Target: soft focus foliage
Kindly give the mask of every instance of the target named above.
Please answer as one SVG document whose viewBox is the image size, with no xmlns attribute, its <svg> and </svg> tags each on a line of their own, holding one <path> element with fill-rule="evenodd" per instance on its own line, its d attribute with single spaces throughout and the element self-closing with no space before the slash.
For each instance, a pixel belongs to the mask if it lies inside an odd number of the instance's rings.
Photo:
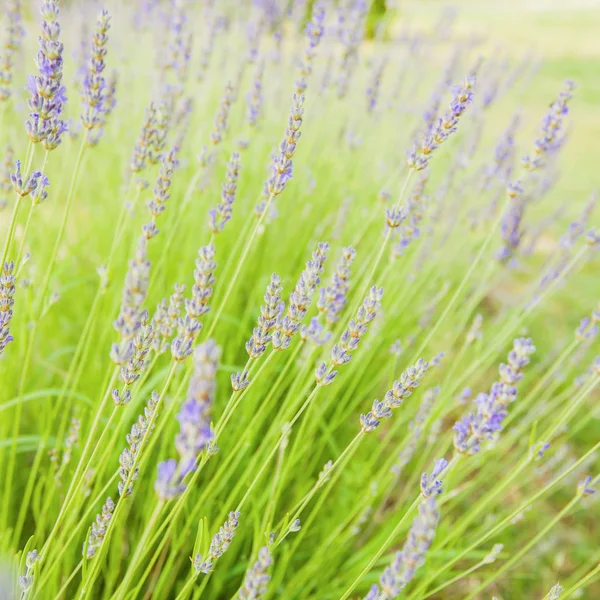
<svg viewBox="0 0 600 600">
<path fill-rule="evenodd" d="M 235 598 L 336 599 L 595 598 L 600 596 L 600 554 L 598 549 L 600 420 L 598 409 L 600 294 L 596 196 L 599 87 L 586 41 L 598 14 L 577 22 L 574 13 L 524 13 L 521 23 L 465 2 L 464 13 L 436 2 L 141 0 L 109 3 L 5 0 L 0 28 L 0 598 L 57 598 Z M 559 56 L 556 35 L 568 20 L 581 31 L 569 57 Z"/>
</svg>

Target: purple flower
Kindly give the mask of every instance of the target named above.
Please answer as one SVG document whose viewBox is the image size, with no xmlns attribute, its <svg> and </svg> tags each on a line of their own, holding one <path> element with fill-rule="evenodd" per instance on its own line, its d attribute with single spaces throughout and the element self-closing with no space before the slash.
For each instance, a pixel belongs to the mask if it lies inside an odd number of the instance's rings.
<svg viewBox="0 0 600 600">
<path fill-rule="evenodd" d="M 155 488 L 158 495 L 162 500 L 169 500 L 181 494 L 186 488 L 184 480 L 187 475 L 195 470 L 197 459 L 204 450 L 213 453 L 217 450 L 213 442 L 214 434 L 210 424 L 212 405 L 216 388 L 216 376 L 217 366 L 220 355 L 220 348 L 210 340 L 196 348 L 194 355 L 194 372 L 189 385 L 187 398 L 176 417 L 180 426 L 180 430 L 175 439 L 175 445 L 180 460 L 170 459 L 159 464 Z"/>
<path fill-rule="evenodd" d="M 12 308 L 14 304 L 15 287 L 16 279 L 14 272 L 15 265 L 13 261 L 9 261 L 4 263 L 2 270 L 0 272 L 0 356 L 8 344 L 14 339 L 10 332 L 9 326 L 13 315 Z"/>
<path fill-rule="evenodd" d="M 426 554 L 433 541 L 439 517 L 435 497 L 434 495 L 422 501 L 419 506 L 419 513 L 414 520 L 405 543 L 401 551 L 397 553 L 393 561 L 385 570 L 380 579 L 379 587 L 374 584 L 364 600 L 386 599 L 396 598 L 414 577 L 416 571 L 425 561 Z"/>
<path fill-rule="evenodd" d="M 107 86 L 103 74 L 105 67 L 106 46 L 108 39 L 107 33 L 110 28 L 110 16 L 107 10 L 103 8 L 98 17 L 95 31 L 92 41 L 87 73 L 83 80 L 82 92 L 83 108 L 81 119 L 82 125 L 87 131 L 87 143 L 94 146 L 102 135 L 105 118 L 105 98 Z"/>
<path fill-rule="evenodd" d="M 496 433 L 502 430 L 502 423 L 508 414 L 507 409 L 508 405 L 517 399 L 517 390 L 515 386 L 523 377 L 522 370 L 530 363 L 530 355 L 536 351 L 531 339 L 523 338 L 518 338 L 514 340 L 513 348 L 508 355 L 508 364 L 500 364 L 499 369 L 500 381 L 493 383 L 489 393 L 479 393 L 475 400 L 477 411 L 466 415 L 454 425 L 454 445 L 457 451 L 463 454 L 475 454 L 479 452 L 483 440 L 494 440 Z"/>
<path fill-rule="evenodd" d="M 429 133 L 424 136 L 418 148 L 416 146 L 408 155 L 408 165 L 411 170 L 421 170 L 427 167 L 433 153 L 452 133 L 456 132 L 460 118 L 464 113 L 467 107 L 472 103 L 473 97 L 473 89 L 475 84 L 476 76 L 475 72 L 471 72 L 466 77 L 462 84 L 452 87 L 452 93 L 453 97 L 447 110 L 437 121 Z"/>
<path fill-rule="evenodd" d="M 596 493 L 595 485 L 591 476 L 586 476 L 578 485 L 578 493 L 582 495 L 591 495 Z"/>
<path fill-rule="evenodd" d="M 311 20 L 307 22 L 306 29 L 306 34 L 311 48 L 317 47 L 324 32 L 325 8 L 318 2 L 314 4 Z"/>
<path fill-rule="evenodd" d="M 52 150 L 60 144 L 62 134 L 65 130 L 61 115 L 63 111 L 63 105 L 66 101 L 65 87 L 61 85 L 63 62 L 63 44 L 59 41 L 60 27 L 58 20 L 59 13 L 58 0 L 46 0 L 41 6 L 42 21 L 42 33 L 39 39 L 40 48 L 36 58 L 39 76 L 28 76 L 26 88 L 31 94 L 28 104 L 31 111 L 30 117 L 26 122 L 26 132 L 33 143 L 41 142 L 46 150 Z"/>
<path fill-rule="evenodd" d="M 422 474 L 421 483 L 421 493 L 427 498 L 433 495 L 441 494 L 443 490 L 442 485 L 443 485 L 442 481 L 437 479 L 448 466 L 448 461 L 443 458 L 435 461 L 434 468 L 430 476 L 425 473 Z"/>
</svg>

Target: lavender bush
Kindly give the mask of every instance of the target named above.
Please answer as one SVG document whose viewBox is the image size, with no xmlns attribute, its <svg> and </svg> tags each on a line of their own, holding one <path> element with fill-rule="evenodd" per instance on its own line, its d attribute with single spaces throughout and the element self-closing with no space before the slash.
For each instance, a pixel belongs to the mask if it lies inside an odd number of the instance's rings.
<svg viewBox="0 0 600 600">
<path fill-rule="evenodd" d="M 6 0 L 0 35 L 0 455 L 0 597 L 10 599 L 282 598 L 357 599 L 594 598 L 600 595 L 597 534 L 599 464 L 598 247 L 596 199 L 585 186 L 583 149 L 570 141 L 591 82 L 579 70 L 566 80 L 540 66 L 543 53 L 522 57 L 498 40 L 452 27 L 462 17 L 451 10 L 410 20 L 396 3 L 346 0 L 228 2 L 165 0 L 110 3 Z"/>
</svg>

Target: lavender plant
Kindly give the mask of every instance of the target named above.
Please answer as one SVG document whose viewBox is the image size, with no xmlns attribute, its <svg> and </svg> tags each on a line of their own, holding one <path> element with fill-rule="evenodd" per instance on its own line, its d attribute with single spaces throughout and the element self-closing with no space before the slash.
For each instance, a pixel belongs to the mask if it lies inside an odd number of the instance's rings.
<svg viewBox="0 0 600 600">
<path fill-rule="evenodd" d="M 594 540 L 599 466 L 598 231 L 593 57 L 575 58 L 579 50 L 593 51 L 595 19 L 580 18 L 575 36 L 554 12 L 539 22 L 523 10 L 509 22 L 482 6 L 491 34 L 464 35 L 474 22 L 469 11 L 424 12 L 412 2 L 231 2 L 146 1 L 101 5 L 40 0 L 34 5 L 9 0 L 0 20 L 0 596 L 10 599 L 293 598 L 369 599 L 599 598 L 600 558 Z"/>
</svg>

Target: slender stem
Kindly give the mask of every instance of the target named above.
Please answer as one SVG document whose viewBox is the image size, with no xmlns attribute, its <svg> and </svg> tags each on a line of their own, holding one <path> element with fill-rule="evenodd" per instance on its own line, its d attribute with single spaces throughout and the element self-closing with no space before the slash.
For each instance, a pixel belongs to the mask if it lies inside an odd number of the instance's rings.
<svg viewBox="0 0 600 600">
<path fill-rule="evenodd" d="M 148 521 L 145 526 L 143 533 L 139 541 L 135 552 L 129 564 L 124 578 L 117 591 L 111 598 L 114 598 L 118 600 L 123 599 L 127 591 L 127 586 L 135 574 L 136 567 L 155 524 L 164 506 L 164 501 L 157 501 L 154 509 Z"/>
<path fill-rule="evenodd" d="M 191 589 L 197 578 L 197 575 L 193 575 L 188 578 L 188 580 L 182 589 L 177 596 L 175 600 L 184 600 L 188 596 Z"/>
<path fill-rule="evenodd" d="M 71 582 L 82 567 L 83 565 L 83 560 L 80 560 L 76 567 L 69 576 L 53 600 L 60 600 L 64 598 L 64 593 Z"/>
<path fill-rule="evenodd" d="M 597 566 L 584 577 L 565 592 L 561 593 L 561 598 L 564 600 L 569 597 L 582 588 L 591 580 L 595 577 L 600 574 L 600 562 Z"/>
</svg>

